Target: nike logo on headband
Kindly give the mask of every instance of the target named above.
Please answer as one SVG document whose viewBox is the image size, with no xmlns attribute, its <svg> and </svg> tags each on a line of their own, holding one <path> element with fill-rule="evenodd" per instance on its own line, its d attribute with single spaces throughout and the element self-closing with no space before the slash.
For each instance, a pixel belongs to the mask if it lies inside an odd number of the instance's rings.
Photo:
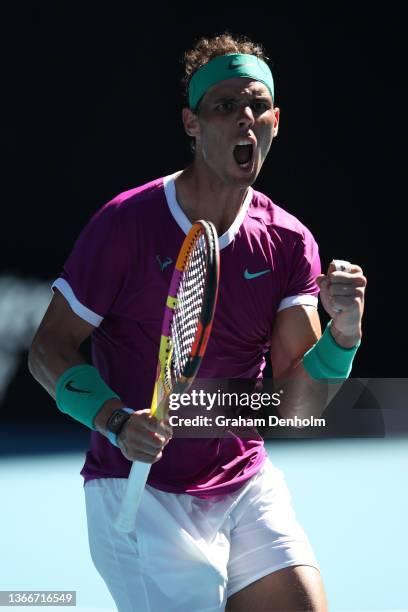
<svg viewBox="0 0 408 612">
<path fill-rule="evenodd" d="M 229 63 L 228 65 L 228 69 L 231 70 L 236 69 L 243 66 L 252 64 L 250 63 L 252 62 L 236 63 L 236 59 L 232 59 Z"/>
</svg>

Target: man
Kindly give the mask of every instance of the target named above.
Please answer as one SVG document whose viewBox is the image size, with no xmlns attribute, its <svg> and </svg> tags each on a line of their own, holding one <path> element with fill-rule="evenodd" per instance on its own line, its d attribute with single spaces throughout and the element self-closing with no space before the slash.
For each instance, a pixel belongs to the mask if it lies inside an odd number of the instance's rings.
<svg viewBox="0 0 408 612">
<path fill-rule="evenodd" d="M 194 160 L 185 170 L 121 194 L 98 211 L 82 233 L 54 287 L 55 294 L 30 350 L 30 371 L 57 401 L 60 409 L 92 428 L 91 444 L 82 473 L 84 477 L 91 554 L 120 611 L 240 611 L 327 610 L 320 571 L 306 536 L 295 518 L 283 476 L 267 459 L 261 438 L 174 439 L 168 422 L 157 422 L 147 411 L 153 386 L 163 309 L 172 270 L 182 239 L 195 219 L 202 218 L 214 222 L 220 237 L 221 271 L 219 299 L 212 334 L 199 375 L 204 378 L 260 378 L 265 365 L 264 351 L 270 347 L 275 379 L 295 379 L 302 383 L 292 402 L 280 408 L 282 417 L 316 412 L 315 396 L 324 385 L 320 379 L 346 379 L 360 340 L 365 280 L 360 267 L 352 264 L 337 272 L 333 262 L 322 276 L 316 243 L 307 228 L 252 187 L 278 131 L 280 109 L 275 106 L 273 78 L 259 45 L 225 34 L 209 40 L 203 39 L 185 57 L 188 106 L 182 110 L 184 129 L 193 142 Z M 117 532 L 112 524 L 121 504 L 131 459 L 153 464 L 138 514 L 134 532 L 127 536 Z M 322 336 L 316 305 L 320 287 L 322 304 L 333 320 Z M 86 364 L 78 347 L 91 334 L 94 367 Z"/>
</svg>

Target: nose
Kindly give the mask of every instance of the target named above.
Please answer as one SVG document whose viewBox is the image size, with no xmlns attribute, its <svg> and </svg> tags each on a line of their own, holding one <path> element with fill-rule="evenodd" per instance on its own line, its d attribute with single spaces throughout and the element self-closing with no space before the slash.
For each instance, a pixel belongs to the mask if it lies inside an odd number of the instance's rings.
<svg viewBox="0 0 408 612">
<path fill-rule="evenodd" d="M 255 122 L 252 110 L 250 106 L 246 104 L 241 110 L 238 117 L 237 123 L 239 128 L 241 129 L 251 127 L 254 123 Z"/>
</svg>

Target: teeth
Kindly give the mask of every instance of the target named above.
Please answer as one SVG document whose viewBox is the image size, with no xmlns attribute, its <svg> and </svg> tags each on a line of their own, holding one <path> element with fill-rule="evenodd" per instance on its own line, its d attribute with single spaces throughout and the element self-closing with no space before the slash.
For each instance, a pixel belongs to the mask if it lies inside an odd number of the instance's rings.
<svg viewBox="0 0 408 612">
<path fill-rule="evenodd" d="M 250 140 L 246 139 L 242 139 L 238 141 L 237 145 L 251 145 L 254 143 Z"/>
</svg>

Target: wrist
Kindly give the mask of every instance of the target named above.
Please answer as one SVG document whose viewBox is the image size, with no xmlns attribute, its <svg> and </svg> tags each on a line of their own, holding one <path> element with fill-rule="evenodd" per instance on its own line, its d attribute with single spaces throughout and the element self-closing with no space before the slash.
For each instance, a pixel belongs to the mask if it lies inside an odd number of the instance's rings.
<svg viewBox="0 0 408 612">
<path fill-rule="evenodd" d="M 329 332 L 334 340 L 341 348 L 348 349 L 354 348 L 361 340 L 362 336 L 361 325 L 356 331 L 349 334 L 346 334 L 336 328 L 334 321 L 333 320 L 328 323 Z"/>
<path fill-rule="evenodd" d="M 106 436 L 111 443 L 115 446 L 119 447 L 119 436 L 124 429 L 126 424 L 130 417 L 134 412 L 134 410 L 130 408 L 126 407 L 122 407 L 114 410 L 108 420 L 106 427 Z"/>
<path fill-rule="evenodd" d="M 337 341 L 330 331 L 332 321 L 330 321 L 322 335 L 312 348 L 307 351 L 303 358 L 303 366 L 311 378 L 318 380 L 324 379 L 335 382 L 340 379 L 345 380 L 350 374 L 354 357 L 360 344 L 360 340 L 355 341 L 355 337 L 347 336 L 345 346 L 338 344 Z"/>
<path fill-rule="evenodd" d="M 55 395 L 56 403 L 60 411 L 70 416 L 90 428 L 95 429 L 94 421 L 96 416 L 108 400 L 119 399 L 118 395 L 107 385 L 95 367 L 89 364 L 83 363 L 67 369 L 57 380 L 55 386 Z"/>
<path fill-rule="evenodd" d="M 121 408 L 125 408 L 125 404 L 121 400 L 114 398 L 108 400 L 104 403 L 102 407 L 95 417 L 94 422 L 95 429 L 100 433 L 106 436 L 107 430 L 107 424 L 109 419 L 114 411 Z"/>
</svg>

